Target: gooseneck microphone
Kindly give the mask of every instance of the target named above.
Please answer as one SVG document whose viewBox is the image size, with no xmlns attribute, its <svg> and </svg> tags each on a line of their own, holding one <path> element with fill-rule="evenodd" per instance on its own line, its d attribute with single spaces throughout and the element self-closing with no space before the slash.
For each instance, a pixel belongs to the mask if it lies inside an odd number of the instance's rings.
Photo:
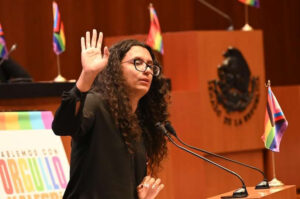
<svg viewBox="0 0 300 199">
<path fill-rule="evenodd" d="M 171 134 L 183 145 L 195 150 L 211 155 L 215 157 L 229 161 L 246 167 L 249 168 L 250 168 L 259 172 L 263 175 L 263 181 L 256 185 L 255 189 L 268 189 L 270 188 L 266 177 L 264 172 L 257 168 L 235 160 L 230 159 L 226 157 L 201 149 L 195 147 L 187 144 L 185 143 L 178 137 L 176 132 L 169 121 L 168 120 L 165 124 L 165 127 L 167 131 Z"/>
<path fill-rule="evenodd" d="M 182 146 L 178 145 L 171 137 L 168 133 L 164 125 L 159 122 L 155 124 L 156 128 L 163 132 L 165 136 L 167 136 L 170 142 L 180 149 L 193 155 L 203 160 L 220 168 L 239 178 L 242 184 L 242 187 L 233 192 L 233 195 L 228 198 L 240 198 L 241 198 L 249 196 L 244 182 L 240 175 L 239 175 L 233 171 L 214 162 L 194 152 L 187 149 Z M 227 198 L 229 197 L 227 196 L 223 197 L 220 198 Z"/>
<path fill-rule="evenodd" d="M 230 31 L 234 30 L 233 22 L 232 21 L 231 17 L 217 8 L 206 1 L 204 0 L 196 0 L 199 2 L 212 10 L 216 13 L 229 21 L 230 25 L 230 26 L 226 29 Z"/>
</svg>

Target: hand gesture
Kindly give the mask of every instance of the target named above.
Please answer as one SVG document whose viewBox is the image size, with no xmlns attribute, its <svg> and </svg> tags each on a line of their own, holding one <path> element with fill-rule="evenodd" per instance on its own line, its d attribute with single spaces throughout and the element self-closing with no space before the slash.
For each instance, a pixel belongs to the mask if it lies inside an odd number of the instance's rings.
<svg viewBox="0 0 300 199">
<path fill-rule="evenodd" d="M 137 188 L 138 195 L 139 199 L 154 199 L 158 194 L 164 187 L 164 185 L 159 183 L 162 181 L 159 178 L 155 180 L 156 179 L 149 177 L 151 176 L 146 176 L 143 180 L 143 181 Z"/>
<path fill-rule="evenodd" d="M 103 36 L 102 32 L 99 33 L 98 40 L 97 39 L 97 32 L 94 28 L 92 38 L 90 41 L 90 33 L 88 30 L 86 33 L 86 37 L 81 37 L 81 53 L 82 71 L 80 76 L 76 84 L 77 88 L 81 91 L 84 92 L 88 91 L 91 87 L 92 84 L 98 73 L 102 71 L 105 67 L 107 65 L 109 54 L 108 48 L 104 46 L 104 52 L 102 56 L 101 49 L 103 37 Z"/>
<path fill-rule="evenodd" d="M 81 37 L 81 60 L 84 73 L 85 72 L 89 72 L 96 73 L 96 75 L 101 71 L 102 71 L 107 64 L 109 55 L 109 52 L 106 46 L 104 49 L 104 53 L 102 56 L 101 49 L 103 37 L 103 36 L 102 32 L 99 33 L 98 40 L 97 39 L 97 32 L 94 28 L 91 41 L 90 40 L 90 33 L 88 30 L 86 33 L 86 37 Z"/>
</svg>

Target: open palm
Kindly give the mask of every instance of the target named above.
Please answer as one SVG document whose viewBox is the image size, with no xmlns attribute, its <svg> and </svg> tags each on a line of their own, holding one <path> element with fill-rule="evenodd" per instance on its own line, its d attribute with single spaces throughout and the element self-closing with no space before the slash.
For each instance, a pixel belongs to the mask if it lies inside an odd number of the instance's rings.
<svg viewBox="0 0 300 199">
<path fill-rule="evenodd" d="M 99 72 L 100 72 L 104 69 L 107 64 L 109 55 L 109 52 L 107 47 L 104 48 L 104 52 L 102 55 L 101 49 L 103 37 L 103 34 L 100 32 L 97 40 L 97 32 L 94 28 L 92 35 L 92 38 L 90 38 L 90 33 L 88 30 L 86 33 L 86 37 L 81 37 L 81 53 L 82 71 L 76 83 L 77 88 L 82 92 L 87 92 L 91 87 L 95 79 Z"/>
<path fill-rule="evenodd" d="M 90 32 L 86 32 L 86 38 L 82 37 L 81 40 L 81 59 L 83 70 L 84 72 L 89 73 L 93 73 L 96 75 L 105 68 L 106 64 L 107 65 L 109 54 L 107 47 L 104 48 L 104 52 L 102 56 L 101 49 L 103 37 L 103 36 L 102 32 L 99 33 L 98 40 L 97 39 L 97 32 L 94 28 L 91 40 L 90 37 Z"/>
</svg>

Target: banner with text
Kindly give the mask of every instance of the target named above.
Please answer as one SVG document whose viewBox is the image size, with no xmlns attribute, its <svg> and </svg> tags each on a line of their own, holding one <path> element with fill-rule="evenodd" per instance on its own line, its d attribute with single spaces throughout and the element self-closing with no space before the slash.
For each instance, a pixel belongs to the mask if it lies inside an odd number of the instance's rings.
<svg viewBox="0 0 300 199">
<path fill-rule="evenodd" d="M 54 135 L 50 127 L 53 119 L 52 113 L 47 111 L 41 112 L 36 111 L 32 112 L 4 112 L 0 113 L 0 199 L 7 199 L 61 199 L 69 179 L 69 164 L 60 137 Z"/>
</svg>

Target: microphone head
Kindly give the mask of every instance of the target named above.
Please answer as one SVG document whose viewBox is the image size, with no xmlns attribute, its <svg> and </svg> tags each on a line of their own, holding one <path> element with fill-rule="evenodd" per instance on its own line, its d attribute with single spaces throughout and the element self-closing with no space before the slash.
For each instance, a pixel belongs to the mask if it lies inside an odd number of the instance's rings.
<svg viewBox="0 0 300 199">
<path fill-rule="evenodd" d="M 234 26 L 232 24 L 226 29 L 229 31 L 233 31 L 234 30 Z"/>
<path fill-rule="evenodd" d="M 166 130 L 174 136 L 177 137 L 177 135 L 175 129 L 174 129 L 169 121 L 167 121 L 165 125 Z"/>
<path fill-rule="evenodd" d="M 13 44 L 11 47 L 10 51 L 12 51 L 16 50 L 17 46 L 17 44 Z"/>
<path fill-rule="evenodd" d="M 155 124 L 155 126 L 156 128 L 161 131 L 165 134 L 167 134 L 167 131 L 162 123 L 158 122 Z"/>
</svg>

